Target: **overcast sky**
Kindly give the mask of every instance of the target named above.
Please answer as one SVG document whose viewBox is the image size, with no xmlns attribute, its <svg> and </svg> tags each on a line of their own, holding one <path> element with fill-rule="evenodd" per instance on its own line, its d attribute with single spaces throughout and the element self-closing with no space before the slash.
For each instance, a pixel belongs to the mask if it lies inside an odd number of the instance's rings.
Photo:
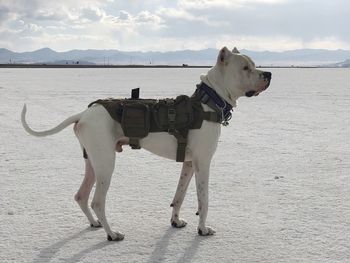
<svg viewBox="0 0 350 263">
<path fill-rule="evenodd" d="M 240 49 L 280 51 L 303 48 L 350 49 L 350 1 L 346 0 L 168 0 L 161 1 L 155 0 L 88 0 L 84 1 L 74 0 L 0 0 L 0 48 L 7 48 L 14 51 L 30 51 L 45 47 L 49 47 L 58 51 L 64 51 L 74 49 L 110 49 L 150 51 L 163 51 L 185 49 L 219 48 L 223 46 L 231 47 L 236 46 Z"/>
</svg>

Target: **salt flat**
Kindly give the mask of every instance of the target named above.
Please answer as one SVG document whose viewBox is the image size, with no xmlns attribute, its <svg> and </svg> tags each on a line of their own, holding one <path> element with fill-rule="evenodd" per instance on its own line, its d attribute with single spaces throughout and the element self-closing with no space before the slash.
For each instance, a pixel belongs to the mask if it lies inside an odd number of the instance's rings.
<svg viewBox="0 0 350 263">
<path fill-rule="evenodd" d="M 141 97 L 171 97 L 181 93 L 190 95 L 194 90 L 202 69 L 0 69 L 0 203 L 0 262 L 350 262 L 350 98 L 350 69 L 273 69 L 272 83 L 269 89 L 257 97 L 240 99 L 229 126 L 223 129 L 218 149 L 212 163 L 210 182 L 210 196 L 208 224 L 218 231 L 213 237 L 201 237 L 196 235 L 197 219 L 195 215 L 197 205 L 194 181 L 190 186 L 182 210 L 182 216 L 189 224 L 183 229 L 170 228 L 171 210 L 169 206 L 175 191 L 181 165 L 177 163 L 152 155 L 145 151 L 133 151 L 126 147 L 123 153 L 117 155 L 116 169 L 108 195 L 107 216 L 113 228 L 126 233 L 125 241 L 108 243 L 103 229 L 91 230 L 73 197 L 83 178 L 83 162 L 78 143 L 71 128 L 48 138 L 34 138 L 25 133 L 20 123 L 20 112 L 24 102 L 28 107 L 28 121 L 35 129 L 48 129 L 72 114 L 80 112 L 94 99 L 110 97 L 128 97 L 132 88 L 141 87 Z"/>
</svg>

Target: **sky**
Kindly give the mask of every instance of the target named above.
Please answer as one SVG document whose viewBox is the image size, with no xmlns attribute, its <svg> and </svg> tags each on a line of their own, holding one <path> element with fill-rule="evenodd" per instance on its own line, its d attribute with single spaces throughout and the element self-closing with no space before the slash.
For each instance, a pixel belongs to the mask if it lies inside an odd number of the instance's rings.
<svg viewBox="0 0 350 263">
<path fill-rule="evenodd" d="M 281 51 L 305 48 L 326 49 L 350 49 L 350 1 L 346 0 L 166 0 L 83 0 L 0 0 L 0 48 L 6 48 L 16 52 L 31 51 L 46 47 L 59 51 L 65 51 L 75 49 L 117 49 L 125 51 L 168 51 L 188 49 L 197 50 L 208 48 L 220 48 L 224 46 L 260 51 Z"/>
</svg>

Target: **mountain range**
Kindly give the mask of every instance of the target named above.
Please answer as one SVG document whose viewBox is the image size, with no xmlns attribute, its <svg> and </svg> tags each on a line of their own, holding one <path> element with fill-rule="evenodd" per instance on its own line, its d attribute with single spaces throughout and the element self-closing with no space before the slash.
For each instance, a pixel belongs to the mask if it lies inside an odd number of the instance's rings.
<svg viewBox="0 0 350 263">
<path fill-rule="evenodd" d="M 186 50 L 163 52 L 156 52 L 152 51 L 146 52 L 135 51 L 103 50 L 95 50 L 91 49 L 85 50 L 74 50 L 63 52 L 57 52 L 49 48 L 45 48 L 30 52 L 14 52 L 0 47 L 0 64 L 7 64 L 19 63 L 32 64 L 76 64 L 87 65 L 91 64 L 110 65 L 140 65 L 180 65 L 184 64 L 193 65 L 214 65 L 218 53 L 218 49 L 205 49 L 196 51 L 192 50 Z M 350 50 L 301 49 L 281 52 L 263 51 L 254 51 L 242 49 L 240 52 L 249 56 L 254 60 L 257 66 L 322 66 L 349 67 Z"/>
</svg>

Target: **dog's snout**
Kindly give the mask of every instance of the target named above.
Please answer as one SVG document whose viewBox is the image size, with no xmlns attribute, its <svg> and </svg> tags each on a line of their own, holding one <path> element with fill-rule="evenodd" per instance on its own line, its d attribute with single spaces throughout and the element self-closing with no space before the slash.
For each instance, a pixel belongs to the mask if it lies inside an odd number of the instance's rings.
<svg viewBox="0 0 350 263">
<path fill-rule="evenodd" d="M 272 73 L 270 72 L 263 72 L 263 75 L 264 79 L 270 81 L 271 79 Z"/>
</svg>

